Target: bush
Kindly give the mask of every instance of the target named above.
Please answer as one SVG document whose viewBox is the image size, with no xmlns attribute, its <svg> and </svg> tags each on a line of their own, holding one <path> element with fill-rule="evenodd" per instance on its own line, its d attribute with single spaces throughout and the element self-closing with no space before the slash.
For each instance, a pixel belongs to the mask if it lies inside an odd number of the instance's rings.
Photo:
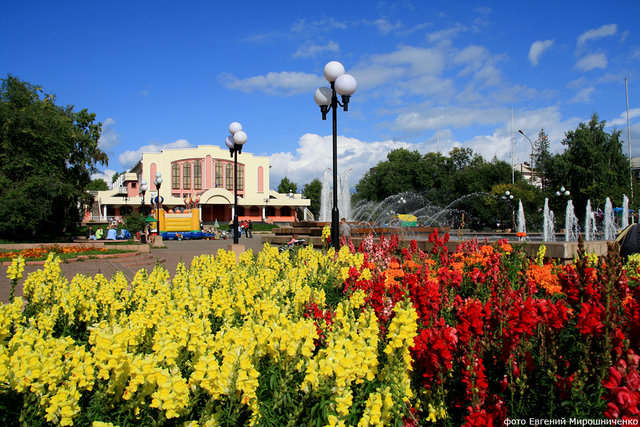
<svg viewBox="0 0 640 427">
<path fill-rule="evenodd" d="M 143 231 L 146 225 L 145 221 L 145 217 L 141 214 L 137 212 L 131 212 L 124 217 L 124 226 L 133 236 L 137 232 Z"/>
</svg>

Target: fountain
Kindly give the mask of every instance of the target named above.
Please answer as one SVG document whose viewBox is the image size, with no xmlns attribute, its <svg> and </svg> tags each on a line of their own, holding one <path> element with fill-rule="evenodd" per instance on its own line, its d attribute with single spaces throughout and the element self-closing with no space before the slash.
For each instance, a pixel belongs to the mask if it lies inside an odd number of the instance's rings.
<svg viewBox="0 0 640 427">
<path fill-rule="evenodd" d="M 350 220 L 352 219 L 351 212 L 351 194 L 349 188 L 349 181 L 348 176 L 351 170 L 351 168 L 338 178 L 338 208 L 340 216 Z M 330 222 L 332 213 L 332 199 L 331 178 L 328 168 L 324 173 L 322 187 L 319 217 L 319 221 L 326 222 Z"/>
<path fill-rule="evenodd" d="M 590 241 L 595 240 L 595 238 L 597 231 L 596 221 L 595 214 L 592 209 L 590 200 L 588 200 L 587 203 L 585 219 L 585 241 Z"/>
<path fill-rule="evenodd" d="M 330 180 L 329 175 L 329 171 L 325 169 L 324 174 L 322 187 L 321 194 L 321 204 L 319 214 L 319 221 L 331 221 L 331 212 L 332 196 L 331 189 L 329 183 Z"/>
<path fill-rule="evenodd" d="M 627 196 L 623 194 L 622 210 L 623 208 L 622 215 L 622 221 L 621 228 L 624 229 L 629 225 L 629 200 Z"/>
<path fill-rule="evenodd" d="M 607 197 L 605 202 L 604 223 L 604 240 L 614 240 L 616 233 L 616 229 L 614 216 L 612 204 L 611 200 Z"/>
<path fill-rule="evenodd" d="M 578 220 L 576 216 L 572 200 L 568 200 L 566 209 L 565 220 L 565 241 L 569 242 L 578 240 L 579 233 Z"/>
<path fill-rule="evenodd" d="M 378 239 L 385 235 L 395 234 L 399 236 L 402 246 L 415 238 L 420 250 L 428 250 L 430 246 L 428 236 L 435 228 L 444 233 L 458 228 L 457 239 L 451 236 L 448 245 L 450 251 L 455 251 L 458 244 L 464 240 L 493 241 L 504 238 L 511 240 L 516 238 L 515 233 L 506 233 L 494 230 L 484 231 L 465 230 L 465 224 L 473 224 L 475 217 L 466 209 L 472 197 L 495 198 L 494 194 L 478 192 L 461 197 L 444 207 L 438 206 L 430 202 L 424 193 L 404 192 L 387 197 L 382 201 L 361 201 L 354 205 L 349 216 L 352 227 L 352 241 L 356 247 L 368 236 Z M 541 245 L 545 245 L 545 257 L 570 261 L 576 256 L 578 248 L 579 227 L 572 200 L 567 202 L 565 235 L 561 242 L 556 239 L 554 214 L 549 205 L 549 199 L 545 198 L 543 213 L 544 217 L 542 233 L 528 233 L 524 239 L 523 234 L 519 236 L 523 249 L 532 256 L 536 255 Z M 585 238 L 584 247 L 587 252 L 603 256 L 607 251 L 607 241 L 615 238 L 615 225 L 611 201 L 607 198 L 605 225 L 606 233 L 596 231 L 596 216 L 591 206 L 591 201 L 587 201 L 587 213 L 585 223 Z M 296 223 L 290 227 L 284 227 L 274 230 L 274 235 L 263 240 L 279 244 L 289 241 L 293 233 L 304 236 L 305 240 L 315 246 L 322 246 L 326 244 L 320 237 L 324 223 L 304 222 Z M 320 219 L 331 217 L 332 193 L 329 184 L 329 172 L 326 172 L 323 188 Z M 345 202 L 349 197 L 347 175 L 339 183 L 339 193 L 344 194 L 340 200 L 341 217 L 350 211 Z M 517 232 L 527 233 L 524 209 L 521 199 L 518 204 Z M 407 220 L 416 222 L 419 226 L 408 226 Z M 400 214 L 415 216 L 408 219 Z"/>
<path fill-rule="evenodd" d="M 555 242 L 556 240 L 555 236 L 554 223 L 554 216 L 553 212 L 549 207 L 549 202 L 548 198 L 545 198 L 544 209 L 543 213 L 544 217 L 543 224 L 543 242 Z"/>
<path fill-rule="evenodd" d="M 517 226 L 517 232 L 519 233 L 523 233 L 525 234 L 521 234 L 520 240 L 524 240 L 526 237 L 526 222 L 525 218 L 523 205 L 521 200 L 519 200 L 519 205 L 517 221 L 518 221 Z"/>
<path fill-rule="evenodd" d="M 428 227 L 446 227 L 453 228 L 457 227 L 464 212 L 467 221 L 472 217 L 462 209 L 458 208 L 471 198 L 492 196 L 488 193 L 478 192 L 460 197 L 444 207 L 433 204 L 422 195 L 414 192 L 405 192 L 387 197 L 381 202 L 367 201 L 361 201 L 354 205 L 352 212 L 352 221 L 357 222 L 368 223 L 378 227 L 383 226 L 400 226 L 400 221 L 396 218 L 396 214 L 410 214 L 415 216 L 418 223 Z"/>
</svg>

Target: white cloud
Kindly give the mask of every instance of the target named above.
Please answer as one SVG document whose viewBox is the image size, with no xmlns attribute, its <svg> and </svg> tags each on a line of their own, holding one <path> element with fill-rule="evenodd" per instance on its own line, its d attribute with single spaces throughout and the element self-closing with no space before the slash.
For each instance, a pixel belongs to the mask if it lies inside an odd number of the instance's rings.
<svg viewBox="0 0 640 427">
<path fill-rule="evenodd" d="M 474 64 L 480 61 L 484 61 L 490 58 L 489 51 L 484 47 L 475 45 L 471 45 L 461 50 L 455 54 L 454 59 L 454 63 L 461 64 Z"/>
<path fill-rule="evenodd" d="M 477 125 L 495 124 L 505 120 L 508 115 L 508 111 L 503 108 L 494 108 L 492 109 L 480 108 L 475 109 L 462 107 L 441 107 L 422 112 L 412 112 L 399 114 L 392 125 L 392 129 L 408 132 L 419 132 L 436 129 L 437 125 L 444 127 L 462 128 Z"/>
<path fill-rule="evenodd" d="M 534 66 L 538 66 L 540 56 L 549 48 L 553 45 L 553 40 L 545 40 L 543 41 L 536 41 L 531 45 L 528 56 L 529 62 Z"/>
<path fill-rule="evenodd" d="M 578 37 L 577 42 L 578 47 L 582 47 L 587 41 L 614 35 L 617 31 L 617 24 L 607 24 L 609 25 L 604 25 L 598 28 L 587 31 Z"/>
<path fill-rule="evenodd" d="M 619 115 L 620 116 L 611 120 L 607 121 L 607 126 L 621 126 L 626 128 L 627 122 L 627 115 L 626 110 Z M 633 108 L 629 110 L 629 118 L 630 120 L 640 116 L 640 108 Z"/>
<path fill-rule="evenodd" d="M 460 33 L 467 31 L 468 29 L 467 27 L 457 22 L 455 25 L 444 30 L 439 31 L 431 33 L 427 36 L 427 40 L 432 43 L 447 41 L 455 37 Z"/>
<path fill-rule="evenodd" d="M 414 143 L 393 139 L 369 142 L 338 135 L 338 170 L 344 172 L 351 168 L 350 182 L 353 187 L 371 167 L 386 159 L 387 154 L 394 149 L 401 148 L 422 153 L 439 151 L 445 155 L 454 147 L 468 147 L 489 161 L 495 156 L 499 159 L 510 162 L 512 149 L 511 128 L 508 110 L 502 109 L 498 111 L 488 111 L 495 117 L 491 120 L 499 125 L 489 133 L 479 132 L 468 140 L 457 140 L 448 127 L 455 127 L 454 120 L 440 122 L 439 142 L 434 134 L 425 141 Z M 295 152 L 279 152 L 271 155 L 270 186 L 274 189 L 285 175 L 300 186 L 316 178 L 322 179 L 325 169 L 332 167 L 332 137 L 313 134 L 304 134 L 299 140 Z M 532 141 L 536 141 L 539 130 L 543 127 L 550 140 L 550 152 L 559 152 L 563 150 L 561 142 L 567 130 L 574 129 L 583 118 L 570 118 L 563 121 L 557 107 L 550 107 L 529 111 L 514 111 L 513 147 L 514 163 L 529 161 L 531 147 L 528 141 L 517 133 L 517 129 L 522 129 Z M 442 110 L 441 116 L 449 118 L 459 112 Z M 476 123 L 481 120 L 474 115 L 481 112 L 466 112 Z M 436 129 L 437 121 L 431 120 L 431 131 Z"/>
<path fill-rule="evenodd" d="M 584 87 L 579 90 L 576 95 L 569 100 L 568 103 L 582 103 L 591 102 L 591 96 L 595 89 L 595 88 L 591 86 L 589 87 Z"/>
<path fill-rule="evenodd" d="M 273 95 L 282 95 L 286 96 L 313 91 L 319 86 L 324 84 L 324 79 L 317 75 L 300 72 L 270 72 L 265 75 L 251 77 L 244 79 L 240 79 L 228 73 L 220 73 L 218 76 L 218 82 L 227 88 L 241 90 L 248 93 L 259 91 Z"/>
<path fill-rule="evenodd" d="M 603 68 L 603 69 L 607 67 L 607 56 L 603 53 L 597 53 L 595 54 L 590 54 L 580 59 L 576 64 L 576 68 L 582 71 L 588 71 L 597 68 Z"/>
<path fill-rule="evenodd" d="M 325 45 L 308 44 L 301 47 L 293 54 L 293 57 L 299 58 L 314 57 L 320 53 L 327 52 L 336 52 L 340 51 L 338 43 L 330 41 Z"/>
<path fill-rule="evenodd" d="M 583 77 L 580 77 L 580 78 L 570 81 L 567 85 L 568 88 L 575 89 L 579 89 L 583 87 L 587 84 L 587 80 Z"/>
<path fill-rule="evenodd" d="M 400 66 L 407 67 L 408 73 L 412 75 L 429 74 L 440 74 L 444 68 L 445 60 L 443 53 L 436 49 L 412 47 L 413 46 L 402 46 L 396 51 L 386 54 L 372 55 L 371 62 L 378 65 Z"/>
<path fill-rule="evenodd" d="M 282 178 L 286 176 L 300 186 L 316 178 L 322 179 L 325 170 L 332 166 L 332 136 L 322 136 L 315 134 L 305 134 L 300 139 L 295 153 L 289 152 L 274 153 L 270 157 L 271 172 L 270 186 L 275 189 Z M 397 148 L 417 149 L 411 143 L 390 140 L 386 141 L 366 142 L 353 138 L 338 136 L 338 171 L 345 171 L 351 168 L 351 183 L 355 184 L 370 168 L 386 158 L 387 152 Z"/>
<path fill-rule="evenodd" d="M 300 19 L 294 23 L 291 27 L 291 31 L 297 33 L 309 34 L 311 32 L 317 33 L 318 32 L 329 32 L 333 30 L 338 29 L 342 30 L 347 29 L 347 24 L 343 22 L 331 18 L 325 19 L 327 18 L 313 21 L 309 21 L 304 19 Z"/>
<path fill-rule="evenodd" d="M 393 31 L 401 29 L 403 26 L 399 21 L 394 24 L 386 20 L 381 18 L 376 20 L 370 23 L 373 25 L 383 34 L 387 34 Z"/>
<path fill-rule="evenodd" d="M 171 143 L 165 144 L 151 144 L 143 146 L 136 150 L 128 150 L 118 156 L 118 160 L 122 166 L 126 168 L 127 170 L 133 167 L 142 157 L 142 153 L 155 153 L 167 149 L 189 148 L 193 146 L 185 139 L 180 139 Z"/>
<path fill-rule="evenodd" d="M 118 145 L 120 141 L 120 136 L 115 130 L 115 120 L 111 118 L 107 118 L 102 125 L 102 130 L 101 135 L 98 141 L 98 145 L 101 150 L 106 151 L 111 149 Z"/>
<path fill-rule="evenodd" d="M 112 186 L 112 179 L 115 174 L 117 171 L 110 169 L 105 169 L 105 170 L 98 173 L 92 174 L 91 177 L 92 180 L 101 179 L 105 181 L 109 187 L 110 189 Z"/>
</svg>

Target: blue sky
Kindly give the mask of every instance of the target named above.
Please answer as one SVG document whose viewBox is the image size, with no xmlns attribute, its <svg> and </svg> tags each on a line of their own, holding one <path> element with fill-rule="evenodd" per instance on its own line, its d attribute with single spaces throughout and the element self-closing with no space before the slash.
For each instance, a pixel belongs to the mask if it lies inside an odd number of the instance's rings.
<svg viewBox="0 0 640 427">
<path fill-rule="evenodd" d="M 513 111 L 514 163 L 529 160 L 530 143 L 517 132 L 520 128 L 534 141 L 541 127 L 550 135 L 552 151 L 561 151 L 563 135 L 596 112 L 610 126 L 622 131 L 624 150 L 628 154 L 625 83 L 628 78 L 632 155 L 640 156 L 640 4 L 637 0 L 508 2 L 504 1 L 321 1 L 168 2 L 162 1 L 59 2 L 27 1 L 5 3 L 0 14 L 0 76 L 11 74 L 56 95 L 58 104 L 87 108 L 104 124 L 101 145 L 111 159 L 105 175 L 130 169 L 145 151 L 210 144 L 224 146 L 229 122 L 240 121 L 249 137 L 244 151 L 271 157 L 271 188 L 285 175 L 302 187 L 331 166 L 331 121 L 324 121 L 312 97 L 316 88 L 327 84 L 322 75 L 325 63 L 338 59 L 359 83 L 347 112 L 338 113 L 339 170 L 351 170 L 351 185 L 394 148 L 402 147 L 424 153 L 439 150 L 446 154 L 454 146 L 469 147 L 489 160 L 495 156 L 511 163 L 511 107 Z"/>
</svg>

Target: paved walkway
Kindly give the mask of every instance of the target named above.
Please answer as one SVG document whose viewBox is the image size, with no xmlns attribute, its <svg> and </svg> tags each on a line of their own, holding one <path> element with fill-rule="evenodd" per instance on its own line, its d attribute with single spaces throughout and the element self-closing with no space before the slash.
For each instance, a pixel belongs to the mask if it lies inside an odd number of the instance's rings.
<svg viewBox="0 0 640 427">
<path fill-rule="evenodd" d="M 61 268 L 65 277 L 70 280 L 77 274 L 92 276 L 99 273 L 103 274 L 107 279 L 111 279 L 117 271 L 122 271 L 130 282 L 137 271 L 146 267 L 148 271 L 152 270 L 156 263 L 160 263 L 166 266 L 172 276 L 175 272 L 178 264 L 182 260 L 188 268 L 194 257 L 205 254 L 216 254 L 220 248 L 227 250 L 233 240 L 185 240 L 183 241 L 165 241 L 166 248 L 152 248 L 150 254 L 136 254 L 125 258 L 93 259 L 62 263 Z M 7 267 L 3 266 L 0 272 L 0 302 L 7 303 L 10 291 L 10 281 L 7 277 L 6 272 Z M 263 248 L 262 236 L 254 234 L 253 238 L 241 238 L 239 244 L 244 245 L 247 250 L 252 249 L 254 253 L 258 252 Z M 27 265 L 23 274 L 23 279 L 19 281 L 15 296 L 22 296 L 22 284 L 29 273 L 43 268 L 43 265 Z"/>
</svg>

